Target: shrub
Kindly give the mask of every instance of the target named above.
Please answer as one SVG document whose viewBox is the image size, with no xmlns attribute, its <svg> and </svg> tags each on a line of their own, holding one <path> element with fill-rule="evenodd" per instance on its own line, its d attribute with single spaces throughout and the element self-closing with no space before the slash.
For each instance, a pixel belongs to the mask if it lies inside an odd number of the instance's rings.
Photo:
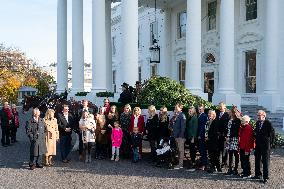
<svg viewBox="0 0 284 189">
<path fill-rule="evenodd" d="M 87 92 L 78 92 L 74 95 L 77 96 L 85 96 L 89 93 Z"/>
<path fill-rule="evenodd" d="M 197 106 L 201 104 L 202 104 L 207 108 L 211 108 L 216 109 L 216 107 L 211 103 L 207 101 L 202 99 L 198 96 L 191 94 L 189 90 L 187 89 L 182 85 L 176 82 L 176 81 L 166 77 L 162 77 L 156 76 L 150 79 L 143 84 L 141 94 L 140 94 L 138 103 L 143 104 L 164 105 L 168 107 L 174 106 L 177 102 L 183 103 L 182 104 L 186 107 L 193 106 Z"/>
<path fill-rule="evenodd" d="M 114 97 L 114 93 L 113 92 L 109 92 L 105 91 L 107 92 L 100 92 L 96 93 L 96 96 L 99 97 Z"/>
</svg>

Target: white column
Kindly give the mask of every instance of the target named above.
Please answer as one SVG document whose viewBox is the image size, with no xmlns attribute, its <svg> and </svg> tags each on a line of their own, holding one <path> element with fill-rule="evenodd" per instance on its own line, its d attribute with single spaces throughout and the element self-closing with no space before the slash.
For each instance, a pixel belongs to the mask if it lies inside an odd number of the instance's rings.
<svg viewBox="0 0 284 189">
<path fill-rule="evenodd" d="M 201 82 L 201 35 L 202 37 L 201 28 L 201 1 L 191 0 L 187 0 L 187 12 L 186 45 L 186 74 L 185 87 L 189 89 L 191 93 L 200 96 L 205 99 L 209 99 L 208 98 L 203 92 Z"/>
<path fill-rule="evenodd" d="M 234 27 L 235 27 L 234 17 L 235 11 L 234 0 L 221 0 L 220 13 L 220 52 L 219 75 L 219 80 L 217 93 L 213 94 L 213 104 L 217 104 L 220 102 L 224 102 L 229 105 L 235 104 L 240 109 L 241 99 L 240 95 L 236 93 L 235 84 L 235 31 Z"/>
<path fill-rule="evenodd" d="M 171 25 L 171 9 L 165 9 L 164 12 L 163 33 L 162 31 L 161 53 L 161 62 L 159 66 L 159 75 L 166 77 L 171 77 L 171 69 L 169 69 L 171 66 Z"/>
<path fill-rule="evenodd" d="M 122 12 L 121 16 L 122 22 L 122 60 L 121 67 L 122 81 L 127 83 L 133 86 L 138 79 L 138 0 L 122 0 Z"/>
<path fill-rule="evenodd" d="M 105 0 L 93 0 L 92 7 L 92 56 L 93 60 L 92 67 L 92 92 L 96 93 L 97 92 L 106 91 L 107 87 L 106 78 L 110 76 L 106 74 L 106 21 L 105 8 L 106 4 Z"/>
<path fill-rule="evenodd" d="M 265 43 L 265 56 L 263 68 L 264 72 L 263 73 L 263 93 L 259 99 L 259 104 L 271 111 L 274 111 L 276 106 L 278 105 L 279 95 L 278 82 L 279 78 L 278 71 L 278 57 L 279 59 L 278 51 L 279 45 L 278 47 L 279 41 L 279 16 L 278 12 L 279 4 L 279 0 L 272 0 L 266 2 L 266 12 Z"/>
<path fill-rule="evenodd" d="M 57 11 L 57 90 L 56 88 L 57 93 L 61 93 L 65 91 L 65 89 L 68 89 L 68 75 L 67 54 L 67 0 L 58 0 Z"/>
<path fill-rule="evenodd" d="M 72 93 L 75 93 L 84 91 L 84 54 L 83 33 L 83 0 L 73 0 L 72 3 Z"/>
<path fill-rule="evenodd" d="M 112 43 L 111 36 L 111 0 L 106 0 L 105 10 L 106 24 L 106 61 L 106 87 L 108 91 L 112 91 L 113 90 L 112 83 L 112 46 L 111 41 Z"/>
<path fill-rule="evenodd" d="M 279 72 L 278 70 L 279 75 L 278 86 L 279 86 L 280 100 L 279 106 L 277 109 L 284 111 L 284 89 L 283 85 L 284 81 L 284 64 L 279 63 Z M 279 29 L 279 33 L 283 34 L 284 32 L 284 25 L 283 21 L 284 17 L 284 14 L 280 14 L 280 12 L 279 10 L 283 10 L 284 6 L 284 1 L 282 1 L 278 3 L 280 3 L 280 6 L 278 6 L 278 12 L 279 18 L 278 17 Z M 283 49 L 284 43 L 284 35 L 279 35 L 278 53 L 278 58 L 279 56 L 278 63 L 280 59 L 281 60 L 284 53 L 284 47 Z"/>
</svg>

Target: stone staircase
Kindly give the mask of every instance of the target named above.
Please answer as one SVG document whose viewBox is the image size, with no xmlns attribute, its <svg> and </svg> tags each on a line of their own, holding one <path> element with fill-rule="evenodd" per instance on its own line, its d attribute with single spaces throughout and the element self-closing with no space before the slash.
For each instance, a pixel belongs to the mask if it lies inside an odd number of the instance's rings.
<svg viewBox="0 0 284 189">
<path fill-rule="evenodd" d="M 244 105 L 242 106 L 241 107 L 242 113 L 243 115 L 247 115 L 251 117 L 252 119 L 257 120 L 257 111 L 261 109 L 265 111 L 267 115 L 267 118 L 271 121 L 272 125 L 275 129 L 276 132 L 279 133 L 284 137 L 284 130 L 281 128 L 283 128 L 283 124 L 284 112 L 280 112 L 280 111 L 276 113 L 272 113 L 264 108 L 265 107 L 254 105 Z"/>
</svg>

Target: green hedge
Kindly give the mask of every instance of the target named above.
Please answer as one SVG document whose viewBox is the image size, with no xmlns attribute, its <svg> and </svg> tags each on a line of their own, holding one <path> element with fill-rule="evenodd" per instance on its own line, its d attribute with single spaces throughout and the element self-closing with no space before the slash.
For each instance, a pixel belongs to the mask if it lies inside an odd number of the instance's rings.
<svg viewBox="0 0 284 189">
<path fill-rule="evenodd" d="M 86 95 L 90 92 L 78 92 L 74 95 L 77 96 L 88 96 Z"/>
<path fill-rule="evenodd" d="M 99 97 L 114 97 L 114 93 L 113 92 L 109 92 L 105 91 L 107 92 L 100 92 L 96 93 L 96 96 Z"/>
</svg>

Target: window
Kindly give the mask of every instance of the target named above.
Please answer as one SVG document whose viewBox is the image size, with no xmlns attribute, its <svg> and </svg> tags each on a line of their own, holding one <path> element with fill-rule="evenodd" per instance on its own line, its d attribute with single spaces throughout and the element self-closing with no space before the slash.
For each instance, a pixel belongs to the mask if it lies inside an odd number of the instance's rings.
<svg viewBox="0 0 284 189">
<path fill-rule="evenodd" d="M 154 39 L 158 39 L 158 23 L 156 20 L 154 23 L 153 21 L 150 25 L 150 44 L 153 45 L 154 44 L 153 41 Z"/>
<path fill-rule="evenodd" d="M 246 21 L 256 19 L 257 17 L 257 0 L 246 0 Z"/>
<path fill-rule="evenodd" d="M 186 29 L 187 15 L 186 11 L 182 11 L 184 12 L 178 13 L 178 20 L 177 25 L 178 23 L 177 30 L 177 35 L 178 39 L 185 37 L 186 37 Z"/>
<path fill-rule="evenodd" d="M 209 2 L 208 5 L 208 31 L 213 30 L 217 29 L 216 28 L 216 13 L 217 5 L 217 1 L 212 1 L 214 2 Z"/>
<path fill-rule="evenodd" d="M 179 73 L 178 71 L 179 75 L 179 80 L 180 84 L 185 85 L 185 78 L 186 66 L 186 62 L 184 61 L 180 61 L 178 65 L 179 69 L 178 67 Z"/>
<path fill-rule="evenodd" d="M 138 79 L 141 83 L 142 79 L 142 70 L 140 65 L 138 68 Z"/>
<path fill-rule="evenodd" d="M 116 53 L 116 38 L 114 35 L 112 38 L 112 54 L 115 55 Z"/>
<path fill-rule="evenodd" d="M 154 64 L 150 66 L 150 72 L 151 70 L 150 74 L 151 72 L 151 77 L 154 76 L 158 75 L 157 74 L 157 64 Z"/>
<path fill-rule="evenodd" d="M 256 51 L 249 51 L 245 53 L 246 58 L 245 62 L 246 61 L 245 65 L 246 65 L 245 71 L 246 87 L 246 93 L 256 93 Z"/>
<path fill-rule="evenodd" d="M 215 58 L 213 54 L 209 53 L 207 53 L 205 59 L 205 63 L 215 63 Z"/>
</svg>

